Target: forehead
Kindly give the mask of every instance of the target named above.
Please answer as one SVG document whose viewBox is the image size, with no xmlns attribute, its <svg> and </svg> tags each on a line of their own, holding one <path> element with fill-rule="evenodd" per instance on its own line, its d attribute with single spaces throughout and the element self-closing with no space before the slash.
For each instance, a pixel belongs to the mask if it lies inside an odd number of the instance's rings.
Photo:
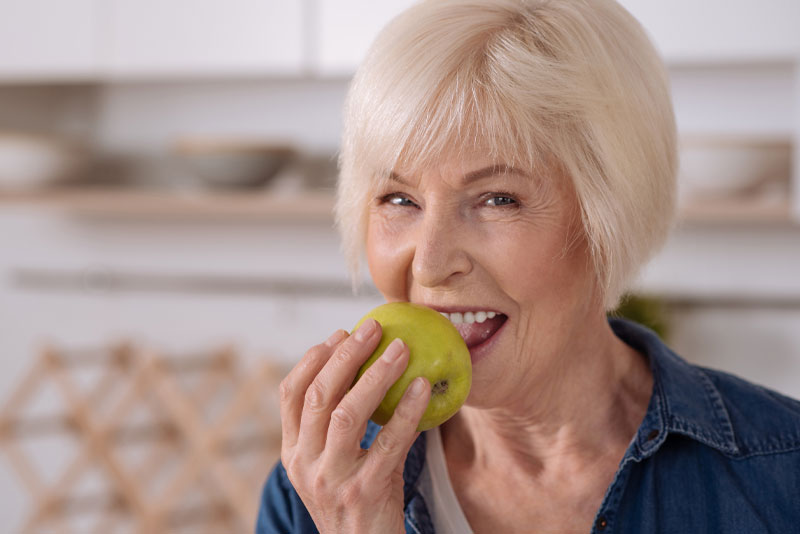
<svg viewBox="0 0 800 534">
<path fill-rule="evenodd" d="M 428 173 L 413 172 L 409 173 L 399 170 L 393 170 L 388 173 L 388 181 L 397 182 L 408 185 L 412 185 L 421 178 L 423 174 L 431 174 L 453 180 L 462 185 L 466 186 L 490 178 L 497 178 L 516 177 L 528 180 L 532 178 L 531 173 L 520 167 L 516 167 L 502 162 L 491 162 L 491 159 L 473 162 L 452 162 L 441 166 Z"/>
<path fill-rule="evenodd" d="M 464 187 L 487 180 L 508 179 L 541 185 L 553 185 L 564 180 L 565 176 L 561 171 L 561 166 L 556 163 L 551 163 L 551 159 L 538 161 L 533 163 L 514 154 L 499 157 L 496 151 L 487 150 L 453 151 L 450 156 L 434 161 L 428 160 L 399 162 L 393 167 L 378 174 L 377 185 L 397 184 L 416 185 L 423 179 L 444 180 Z"/>
</svg>

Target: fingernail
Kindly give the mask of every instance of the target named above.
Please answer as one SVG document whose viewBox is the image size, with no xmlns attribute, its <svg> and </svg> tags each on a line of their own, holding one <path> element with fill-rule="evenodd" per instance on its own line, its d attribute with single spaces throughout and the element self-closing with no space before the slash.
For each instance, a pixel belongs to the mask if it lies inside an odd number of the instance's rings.
<svg viewBox="0 0 800 534">
<path fill-rule="evenodd" d="M 388 362 L 394 362 L 399 358 L 402 353 L 404 346 L 404 344 L 402 340 L 396 337 L 389 345 L 385 350 L 383 354 L 383 358 Z"/>
<path fill-rule="evenodd" d="M 332 334 L 324 343 L 329 347 L 334 347 L 346 336 L 346 332 L 342 330 L 338 330 Z"/>
<path fill-rule="evenodd" d="M 409 395 L 416 398 L 421 396 L 425 390 L 426 386 L 426 380 L 418 376 L 412 383 L 409 389 Z"/>
<path fill-rule="evenodd" d="M 376 328 L 376 321 L 373 319 L 367 319 L 359 328 L 356 333 L 356 340 L 361 342 L 365 341 L 371 337 L 374 332 Z"/>
</svg>

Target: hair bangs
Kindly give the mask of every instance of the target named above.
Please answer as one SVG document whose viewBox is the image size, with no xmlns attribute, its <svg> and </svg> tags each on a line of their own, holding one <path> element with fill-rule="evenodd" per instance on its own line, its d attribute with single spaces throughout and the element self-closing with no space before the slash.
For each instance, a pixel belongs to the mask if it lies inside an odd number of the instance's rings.
<svg viewBox="0 0 800 534">
<path fill-rule="evenodd" d="M 382 119 L 387 113 L 375 112 L 371 118 L 375 127 L 370 128 L 370 141 L 360 148 L 370 152 L 361 154 L 359 159 L 366 162 L 373 178 L 387 178 L 392 171 L 401 171 L 405 174 L 414 175 L 436 167 L 443 162 L 461 159 L 473 159 L 477 156 L 512 166 L 536 171 L 545 158 L 544 154 L 549 152 L 533 134 L 530 120 L 510 111 L 508 105 L 516 96 L 505 94 L 493 87 L 479 83 L 479 76 L 455 72 L 441 80 L 434 91 L 423 95 L 411 106 L 407 95 L 398 90 L 396 97 L 406 103 L 400 112 L 398 106 L 388 105 L 394 114 L 392 121 Z M 392 95 L 383 102 L 392 101 Z"/>
</svg>

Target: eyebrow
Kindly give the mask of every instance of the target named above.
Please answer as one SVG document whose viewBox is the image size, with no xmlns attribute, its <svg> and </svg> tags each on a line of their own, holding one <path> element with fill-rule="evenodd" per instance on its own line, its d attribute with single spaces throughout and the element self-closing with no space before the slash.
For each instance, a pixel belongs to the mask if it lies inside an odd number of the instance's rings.
<svg viewBox="0 0 800 534">
<path fill-rule="evenodd" d="M 516 175 L 527 178 L 530 176 L 522 170 L 505 164 L 494 164 L 468 173 L 463 176 L 463 181 L 465 185 L 488 177 L 499 175 Z M 395 181 L 399 182 L 405 185 L 409 185 L 400 175 L 393 171 L 389 175 L 389 179 Z"/>
<path fill-rule="evenodd" d="M 516 175 L 527 178 L 529 175 L 520 169 L 504 164 L 495 164 L 466 174 L 463 179 L 464 183 L 470 183 L 488 177 L 498 175 Z"/>
</svg>

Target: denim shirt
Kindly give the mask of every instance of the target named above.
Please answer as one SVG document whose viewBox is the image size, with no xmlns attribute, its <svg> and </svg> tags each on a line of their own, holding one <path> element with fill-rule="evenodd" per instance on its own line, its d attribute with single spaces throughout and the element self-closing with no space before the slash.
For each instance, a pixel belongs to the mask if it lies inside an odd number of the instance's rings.
<svg viewBox="0 0 800 534">
<path fill-rule="evenodd" d="M 721 533 L 725 534 L 800 533 L 800 402 L 728 374 L 691 365 L 669 350 L 652 331 L 629 321 L 613 319 L 609 322 L 617 336 L 649 359 L 654 379 L 653 391 L 645 417 L 631 442 L 605 495 L 590 532 L 599 534 Z M 266 482 L 256 526 L 256 534 L 317 533 L 314 524 L 279 462 Z M 425 436 L 423 432 L 412 446 L 405 462 L 404 477 L 406 533 L 433 534 L 434 530 L 428 508 L 416 486 L 425 460 Z M 368 447 L 381 427 L 370 423 L 361 446 Z M 556 532 L 545 525 L 532 525 L 529 532 Z"/>
</svg>

